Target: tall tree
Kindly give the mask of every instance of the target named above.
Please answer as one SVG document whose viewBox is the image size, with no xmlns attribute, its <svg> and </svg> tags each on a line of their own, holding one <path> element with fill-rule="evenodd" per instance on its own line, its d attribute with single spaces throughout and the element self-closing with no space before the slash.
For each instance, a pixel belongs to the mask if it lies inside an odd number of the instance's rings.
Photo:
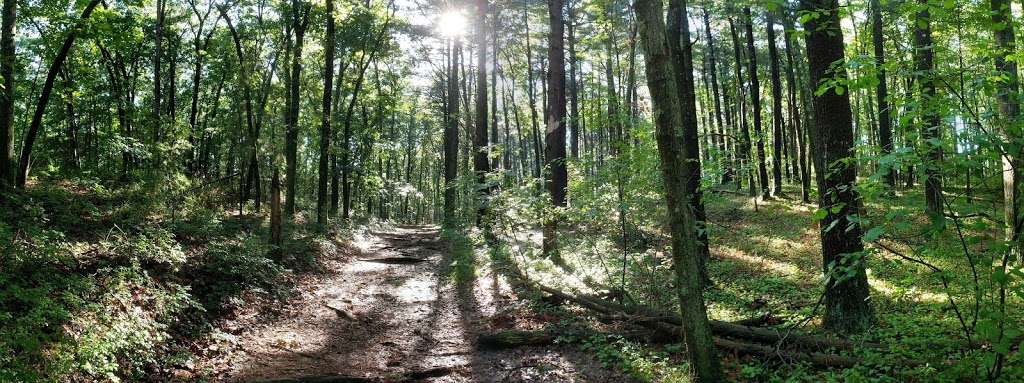
<svg viewBox="0 0 1024 383">
<path fill-rule="evenodd" d="M 326 21 L 324 77 L 324 83 L 321 121 L 318 172 L 317 213 L 317 222 L 320 226 L 325 224 L 328 213 L 327 209 L 328 199 L 328 182 L 330 178 L 330 160 L 332 112 L 332 95 L 335 54 L 335 25 L 333 0 L 326 0 Z"/>
<path fill-rule="evenodd" d="M 488 49 L 487 44 L 487 20 L 488 4 L 487 0 L 476 0 L 477 9 L 476 16 L 477 26 L 476 36 L 477 48 L 477 70 L 475 116 L 474 115 L 475 129 L 473 136 L 473 163 L 476 185 L 475 201 L 477 209 L 476 223 L 479 228 L 482 224 L 487 211 L 486 206 L 486 198 L 488 193 L 486 185 L 486 177 L 490 169 L 490 164 L 488 144 L 488 93 L 487 60 Z"/>
<path fill-rule="evenodd" d="M 459 125 L 459 85 L 458 56 L 462 49 L 461 42 L 456 35 L 450 45 L 448 59 L 446 115 L 446 124 L 443 139 L 444 165 L 444 194 L 443 221 L 446 227 L 451 227 L 457 224 L 455 212 L 458 187 L 456 180 L 458 169 Z"/>
<path fill-rule="evenodd" d="M 693 212 L 697 234 L 697 244 L 699 267 L 702 279 L 707 281 L 706 263 L 710 257 L 706 226 L 706 214 L 702 198 L 701 183 L 702 179 L 695 91 L 692 62 L 692 48 L 686 4 L 686 0 L 669 0 L 667 23 L 668 48 L 672 63 L 676 90 L 682 122 L 685 165 L 681 170 L 686 181 L 686 195 L 690 198 L 689 205 Z"/>
<path fill-rule="evenodd" d="M 554 207 L 566 207 L 567 176 L 566 159 L 566 92 L 564 38 L 564 0 L 549 0 L 548 4 L 549 24 L 548 79 L 548 103 L 547 126 L 545 136 L 545 184 Z M 546 220 L 544 227 L 543 254 L 557 257 L 558 226 L 560 219 L 558 212 Z"/>
<path fill-rule="evenodd" d="M 4 0 L 2 11 L 2 32 L 0 32 L 0 76 L 3 82 L 3 88 L 0 95 L 0 188 L 14 185 L 15 181 L 14 157 L 14 107 L 16 91 L 16 85 L 14 77 L 15 55 L 15 45 L 14 38 L 16 26 L 17 0 Z"/>
<path fill-rule="evenodd" d="M 913 34 L 914 52 L 915 82 L 918 88 L 920 100 L 921 147 L 924 151 L 924 158 L 926 212 L 935 219 L 941 219 L 944 210 L 942 192 L 943 182 L 940 164 L 943 158 L 943 150 L 941 130 L 940 100 L 937 95 L 935 82 L 934 45 L 932 34 L 930 5 L 928 0 L 916 0 L 916 10 L 913 20 L 914 30 Z"/>
<path fill-rule="evenodd" d="M 815 166 L 818 170 L 819 209 L 827 213 L 819 223 L 826 283 L 824 298 L 825 308 L 824 327 L 844 332 L 855 332 L 867 328 L 873 321 L 873 311 L 870 304 L 868 283 L 865 269 L 861 227 L 852 217 L 858 214 L 861 204 L 855 185 L 857 171 L 853 148 L 854 144 L 852 113 L 848 92 L 840 92 L 835 87 L 823 92 L 814 92 L 814 122 L 811 129 L 817 149 L 813 151 Z M 816 87 L 824 81 L 835 78 L 845 79 L 847 75 L 844 64 L 844 45 L 837 0 L 801 0 L 801 6 L 805 11 L 816 12 L 819 16 L 805 20 L 807 55 L 811 86 Z"/>
<path fill-rule="evenodd" d="M 60 71 L 72 47 L 77 36 L 83 29 L 87 20 L 101 0 L 91 0 L 83 10 L 81 15 L 72 28 L 68 31 L 62 44 L 50 65 L 33 114 L 31 122 L 27 130 L 20 156 L 19 168 L 15 185 L 20 188 L 25 187 L 31 162 L 31 156 L 34 143 L 39 131 L 44 113 L 49 100 L 56 77 Z M 4 18 L 8 17 L 5 10 Z"/>
<path fill-rule="evenodd" d="M 164 28 L 166 13 L 166 6 L 167 0 L 156 0 L 156 22 L 153 59 L 153 123 L 154 143 L 158 145 L 161 140 L 161 118 L 162 114 L 161 103 L 163 97 L 161 85 L 162 76 L 161 72 L 162 66 Z"/>
<path fill-rule="evenodd" d="M 747 120 L 745 101 L 746 99 L 744 91 L 744 78 L 742 74 L 742 59 L 741 46 L 736 26 L 731 17 L 729 23 L 731 38 L 733 43 L 735 88 L 736 98 L 736 110 L 740 125 L 740 142 L 736 147 L 739 168 L 742 172 L 736 178 L 736 188 L 740 188 L 745 174 L 748 181 L 749 195 L 752 197 L 756 195 L 754 178 L 750 168 L 751 148 L 751 140 Z"/>
<path fill-rule="evenodd" d="M 1002 157 L 1003 171 L 1004 217 L 1006 224 L 1006 237 L 1018 253 L 1023 249 L 1021 232 L 1024 228 L 1024 174 L 1024 152 L 1019 145 L 1023 136 L 1019 133 L 1019 117 L 1020 113 L 1018 69 L 1016 61 L 1012 58 L 1017 52 L 1010 4 L 1009 0 L 991 0 L 990 5 L 992 17 L 993 33 L 996 44 L 994 55 L 995 69 L 1003 80 L 997 82 L 997 91 L 996 96 L 999 108 L 1001 132 L 1005 144 Z"/>
<path fill-rule="evenodd" d="M 773 179 L 773 195 L 777 197 L 782 196 L 782 174 L 784 147 L 785 142 L 784 133 L 785 129 L 782 102 L 782 90 L 778 50 L 776 45 L 775 22 L 773 12 L 769 11 L 766 16 L 768 47 L 770 70 L 772 101 L 773 133 L 772 173 Z"/>
<path fill-rule="evenodd" d="M 677 84 L 663 18 L 663 5 L 661 0 L 636 0 L 635 6 L 645 62 L 646 77 L 651 96 L 655 121 L 655 132 L 665 193 L 672 244 L 672 253 L 682 322 L 683 336 L 694 382 L 722 382 L 724 377 L 716 352 L 702 294 L 699 266 L 698 246 L 695 218 L 689 205 L 690 197 L 687 193 L 687 181 L 682 170 L 687 166 L 687 158 L 696 154 L 689 154 L 683 144 L 685 135 L 683 117 L 679 109 L 680 98 L 673 84 Z M 685 9 L 685 0 L 680 4 Z"/>
<path fill-rule="evenodd" d="M 570 0 L 568 7 L 568 17 L 567 28 L 568 36 L 567 41 L 568 45 L 569 81 L 569 99 L 570 103 L 569 112 L 569 122 L 570 150 L 571 158 L 575 159 L 579 158 L 580 131 L 579 96 L 579 79 L 577 78 L 579 66 L 578 62 L 579 60 L 576 47 L 577 43 L 576 30 L 577 32 L 576 11 L 577 5 L 575 0 Z"/>
<path fill-rule="evenodd" d="M 876 99 L 878 111 L 878 136 L 882 155 L 889 155 L 893 150 L 892 125 L 888 95 L 887 75 L 885 65 L 883 22 L 880 0 L 871 0 L 872 36 L 875 63 L 878 82 L 876 89 Z M 889 188 L 895 189 L 896 185 L 895 169 L 882 169 L 886 173 L 884 179 Z"/>
<path fill-rule="evenodd" d="M 296 192 L 298 160 L 297 156 L 299 127 L 298 126 L 300 107 L 300 89 L 302 66 L 302 55 L 305 31 L 308 24 L 310 6 L 299 0 L 291 0 L 291 20 L 294 37 L 291 72 L 288 88 L 288 98 L 285 140 L 286 174 L 285 178 L 286 194 L 284 213 L 288 218 L 295 214 L 297 197 Z"/>
<path fill-rule="evenodd" d="M 702 12 L 704 29 L 707 48 L 706 58 L 711 82 L 710 86 L 712 93 L 715 126 L 718 126 L 718 131 L 714 133 L 717 136 L 720 143 L 718 149 L 720 155 L 724 155 L 726 151 L 726 138 L 725 129 L 722 119 L 722 108 L 720 99 L 719 84 L 715 43 L 710 21 L 710 16 L 706 6 L 702 6 Z M 722 183 L 728 183 L 732 173 L 729 160 L 721 162 L 724 167 Z"/>
<path fill-rule="evenodd" d="M 801 118 L 800 105 L 797 101 L 798 95 L 798 85 L 795 66 L 794 51 L 791 40 L 791 36 L 795 30 L 790 12 L 787 10 L 783 18 L 784 32 L 783 37 L 787 63 L 786 68 L 786 73 L 790 122 L 791 132 L 790 136 L 797 153 L 795 167 L 801 182 L 801 200 L 806 203 L 810 203 L 810 177 L 806 159 L 806 142 Z"/>
<path fill-rule="evenodd" d="M 753 22 L 750 8 L 745 6 L 743 10 L 744 16 L 744 23 L 746 34 L 747 60 L 748 66 L 748 76 L 750 85 L 749 89 L 753 116 L 753 134 L 756 140 L 757 172 L 761 193 L 761 197 L 764 199 L 770 198 L 770 188 L 769 190 L 764 140 L 762 132 L 762 124 L 760 90 L 760 86 L 758 76 L 757 62 L 753 31 Z"/>
</svg>

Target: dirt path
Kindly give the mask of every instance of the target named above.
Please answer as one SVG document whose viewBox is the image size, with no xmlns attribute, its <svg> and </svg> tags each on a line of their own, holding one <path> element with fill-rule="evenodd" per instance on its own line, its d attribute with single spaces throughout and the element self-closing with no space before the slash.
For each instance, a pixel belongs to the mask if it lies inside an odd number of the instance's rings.
<svg viewBox="0 0 1024 383">
<path fill-rule="evenodd" d="M 384 233 L 367 233 L 356 238 L 357 254 L 329 260 L 329 275 L 300 287 L 303 293 L 288 304 L 277 321 L 243 329 L 234 341 L 234 351 L 225 353 L 209 364 L 219 380 L 240 382 L 284 380 L 301 381 L 316 377 L 344 375 L 382 382 L 405 380 L 439 382 L 620 382 L 629 380 L 603 368 L 591 358 L 574 349 L 562 346 L 530 347 L 499 351 L 479 350 L 475 344 L 476 335 L 487 329 L 537 326 L 538 318 L 530 318 L 502 280 L 488 270 L 477 269 L 474 280 L 460 285 L 451 275 L 453 257 L 436 227 L 401 227 Z"/>
</svg>

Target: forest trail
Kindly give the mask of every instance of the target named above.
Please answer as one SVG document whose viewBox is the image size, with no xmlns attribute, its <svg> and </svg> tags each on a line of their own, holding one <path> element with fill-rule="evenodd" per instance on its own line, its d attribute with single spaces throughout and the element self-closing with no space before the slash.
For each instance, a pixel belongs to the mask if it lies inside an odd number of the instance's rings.
<svg viewBox="0 0 1024 383">
<path fill-rule="evenodd" d="M 235 382 L 265 381 L 288 382 L 311 381 L 355 381 L 378 382 L 415 381 L 442 382 L 621 382 L 630 380 L 601 367 L 599 363 L 579 350 L 565 346 L 525 347 L 509 350 L 483 350 L 476 347 L 477 334 L 490 329 L 536 326 L 538 319 L 513 312 L 517 309 L 526 310 L 497 275 L 479 266 L 469 282 L 459 282 L 452 272 L 457 261 L 448 243 L 441 239 L 438 228 L 406 226 L 355 236 L 355 254 L 327 260 L 327 276 L 299 285 L 299 291 L 272 323 L 255 323 L 236 336 L 234 350 L 207 362 L 216 380 Z"/>
</svg>

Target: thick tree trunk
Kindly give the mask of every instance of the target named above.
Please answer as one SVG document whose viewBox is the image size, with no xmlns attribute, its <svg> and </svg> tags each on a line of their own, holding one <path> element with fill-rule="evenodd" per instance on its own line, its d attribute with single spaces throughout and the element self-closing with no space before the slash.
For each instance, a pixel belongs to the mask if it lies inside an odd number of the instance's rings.
<svg viewBox="0 0 1024 383">
<path fill-rule="evenodd" d="M 46 78 L 44 83 L 22 146 L 18 173 L 15 185 L 20 188 L 24 188 L 28 175 L 33 145 L 40 128 L 43 116 L 51 94 L 56 77 L 61 69 L 78 33 L 83 29 L 85 23 L 95 8 L 101 0 L 92 0 L 85 7 L 79 19 L 67 34 L 63 43 L 49 67 Z M 7 18 L 5 5 L 4 20 Z"/>
<path fill-rule="evenodd" d="M 692 49 L 686 4 L 686 0 L 669 0 L 667 27 L 668 48 L 672 63 L 676 90 L 682 122 L 685 167 L 681 169 L 686 185 L 685 193 L 689 198 L 689 207 L 692 211 L 695 219 L 699 269 L 702 281 L 709 280 L 706 265 L 710 257 L 706 225 L 706 215 L 702 196 L 701 183 L 702 179 L 695 91 L 692 62 Z"/>
<path fill-rule="evenodd" d="M 855 185 L 857 168 L 855 161 L 848 161 L 854 157 L 854 141 L 849 93 L 830 89 L 814 97 L 815 123 L 812 130 L 816 147 L 813 151 L 816 169 L 820 169 L 818 178 L 819 208 L 829 213 L 819 222 L 826 282 L 824 326 L 842 332 L 856 332 L 866 329 L 874 320 L 869 298 L 869 288 L 864 265 L 865 257 L 859 224 L 850 220 L 849 216 L 858 214 L 861 204 Z M 821 12 L 823 16 L 805 22 L 810 79 L 810 84 L 819 84 L 824 80 L 836 77 L 845 78 L 846 72 L 842 64 L 844 59 L 844 47 L 837 0 L 802 0 L 801 5 L 807 11 Z"/>
<path fill-rule="evenodd" d="M 566 93 L 563 8 L 563 0 L 549 0 L 548 4 L 549 24 L 550 29 L 548 59 L 549 68 L 547 75 L 548 89 L 547 93 L 548 101 L 547 125 L 545 135 L 545 185 L 551 199 L 551 204 L 557 208 L 566 206 L 567 173 L 566 162 Z M 556 211 L 550 216 L 546 218 L 543 233 L 543 255 L 558 257 L 558 228 L 560 221 L 560 213 Z"/>
<path fill-rule="evenodd" d="M 660 165 L 665 188 L 665 195 L 672 238 L 672 254 L 681 310 L 682 328 L 688 356 L 695 382 L 719 382 L 724 380 L 708 322 L 706 308 L 702 295 L 695 219 L 689 205 L 690 197 L 687 193 L 687 181 L 681 171 L 687 167 L 687 158 L 697 154 L 689 152 L 683 144 L 685 131 L 682 114 L 678 108 L 681 99 L 673 85 L 677 83 L 671 62 L 673 58 L 670 54 L 663 17 L 664 13 L 661 0 L 637 0 L 635 4 L 645 60 L 646 76 L 651 95 L 656 127 L 656 137 L 660 158 Z"/>
</svg>

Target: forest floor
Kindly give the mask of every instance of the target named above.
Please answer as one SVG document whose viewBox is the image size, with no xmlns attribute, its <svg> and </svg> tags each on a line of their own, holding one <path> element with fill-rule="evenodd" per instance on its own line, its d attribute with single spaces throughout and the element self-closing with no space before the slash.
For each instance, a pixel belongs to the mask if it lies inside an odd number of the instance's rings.
<svg viewBox="0 0 1024 383">
<path fill-rule="evenodd" d="M 477 347 L 477 334 L 498 329 L 542 327 L 553 318 L 534 314 L 514 294 L 499 274 L 485 268 L 464 264 L 472 258 L 472 246 L 443 240 L 437 227 L 400 226 L 381 232 L 367 231 L 354 236 L 351 252 L 342 251 L 322 261 L 327 271 L 300 281 L 293 299 L 283 302 L 276 320 L 265 322 L 255 309 L 227 321 L 225 328 L 238 330 L 226 347 L 196 366 L 213 374 L 207 378 L 220 381 L 301 381 L 316 378 L 350 376 L 368 381 L 499 382 L 539 381 L 550 382 L 622 382 L 631 380 L 605 368 L 593 358 L 572 347 L 564 345 L 524 347 L 507 350 L 484 350 Z"/>
</svg>

